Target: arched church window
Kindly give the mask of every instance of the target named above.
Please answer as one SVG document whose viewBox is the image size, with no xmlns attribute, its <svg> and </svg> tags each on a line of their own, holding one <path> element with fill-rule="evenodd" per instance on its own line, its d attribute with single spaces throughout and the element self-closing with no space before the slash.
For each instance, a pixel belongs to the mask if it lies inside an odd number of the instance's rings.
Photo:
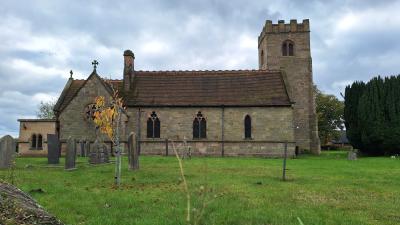
<svg viewBox="0 0 400 225">
<path fill-rule="evenodd" d="M 294 43 L 292 41 L 288 40 L 287 39 L 284 43 L 283 41 L 282 48 L 282 55 L 285 56 L 294 56 Z"/>
<path fill-rule="evenodd" d="M 37 145 L 37 138 L 36 134 L 32 134 L 31 141 L 31 147 L 32 149 L 36 149 Z"/>
<path fill-rule="evenodd" d="M 153 111 L 149 118 L 148 117 L 147 124 L 147 138 L 160 138 L 160 121 L 156 113 Z"/>
<path fill-rule="evenodd" d="M 196 139 L 202 138 L 206 138 L 206 131 L 207 129 L 206 120 L 203 116 L 201 112 L 199 111 L 196 116 L 193 122 L 193 138 Z"/>
<path fill-rule="evenodd" d="M 248 115 L 246 115 L 244 121 L 244 127 L 245 135 L 245 139 L 251 139 L 251 117 Z"/>
<path fill-rule="evenodd" d="M 38 134 L 37 141 L 37 149 L 42 149 L 43 143 L 43 139 L 41 134 Z"/>
</svg>

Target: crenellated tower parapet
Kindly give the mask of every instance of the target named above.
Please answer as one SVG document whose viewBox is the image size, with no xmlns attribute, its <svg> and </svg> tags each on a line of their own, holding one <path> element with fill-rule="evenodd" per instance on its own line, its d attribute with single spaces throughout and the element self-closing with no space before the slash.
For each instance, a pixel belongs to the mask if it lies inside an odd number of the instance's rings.
<svg viewBox="0 0 400 225">
<path fill-rule="evenodd" d="M 258 44 L 260 45 L 261 42 L 267 33 L 279 33 L 300 32 L 310 32 L 309 19 L 304 19 L 302 23 L 298 23 L 296 19 L 292 19 L 291 18 L 290 23 L 285 23 L 285 20 L 279 20 L 277 24 L 273 24 L 271 20 L 266 20 L 265 24 L 258 38 Z"/>
</svg>

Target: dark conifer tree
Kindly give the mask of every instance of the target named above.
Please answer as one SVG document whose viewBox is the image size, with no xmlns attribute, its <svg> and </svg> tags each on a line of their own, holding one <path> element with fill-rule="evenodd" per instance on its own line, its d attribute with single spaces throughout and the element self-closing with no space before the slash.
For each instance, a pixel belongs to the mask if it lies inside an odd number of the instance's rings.
<svg viewBox="0 0 400 225">
<path fill-rule="evenodd" d="M 345 110 L 344 114 L 347 133 L 350 142 L 354 147 L 359 149 L 363 152 L 372 155 L 388 155 L 400 153 L 400 75 L 388 77 L 383 79 L 379 76 L 372 79 L 367 83 L 360 82 L 356 82 L 351 85 L 346 87 L 345 98 Z"/>
<path fill-rule="evenodd" d="M 350 142 L 356 149 L 362 149 L 361 134 L 358 122 L 358 103 L 361 96 L 364 90 L 365 84 L 362 82 L 355 81 L 351 86 L 347 86 L 345 90 L 345 103 L 344 116 L 347 136 Z"/>
</svg>

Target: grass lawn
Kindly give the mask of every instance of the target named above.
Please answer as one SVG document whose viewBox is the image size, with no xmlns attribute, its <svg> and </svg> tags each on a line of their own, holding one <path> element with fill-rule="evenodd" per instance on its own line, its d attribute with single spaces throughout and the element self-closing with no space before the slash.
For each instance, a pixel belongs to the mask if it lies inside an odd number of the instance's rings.
<svg viewBox="0 0 400 225">
<path fill-rule="evenodd" d="M 280 179 L 282 172 L 282 159 L 244 158 L 195 158 L 184 161 L 184 168 L 193 200 L 191 205 L 199 211 L 203 202 L 200 187 L 204 186 L 207 191 L 207 201 L 211 201 L 206 208 L 200 224 L 285 224 L 299 224 L 297 217 L 301 218 L 305 225 L 326 224 L 336 225 L 347 224 L 400 224 L 400 160 L 380 157 L 362 158 L 356 161 L 347 161 L 345 152 L 325 152 L 320 156 L 303 156 L 298 159 L 291 159 L 287 161 L 289 181 L 283 183 Z M 122 188 L 118 190 L 113 188 L 114 164 L 95 166 L 88 165 L 86 158 L 78 158 L 77 170 L 66 172 L 63 168 L 63 160 L 59 167 L 48 167 L 46 158 L 17 158 L 16 185 L 26 192 L 35 189 L 42 188 L 44 193 L 30 193 L 34 198 L 50 212 L 67 224 L 145 224 L 149 225 L 162 224 L 185 224 L 186 197 L 180 179 L 179 166 L 175 157 L 149 156 L 141 156 L 140 161 L 141 170 L 133 172 L 127 169 L 127 158 L 123 160 Z M 0 178 L 3 178 L 10 172 L 3 169 L 0 173 Z"/>
</svg>

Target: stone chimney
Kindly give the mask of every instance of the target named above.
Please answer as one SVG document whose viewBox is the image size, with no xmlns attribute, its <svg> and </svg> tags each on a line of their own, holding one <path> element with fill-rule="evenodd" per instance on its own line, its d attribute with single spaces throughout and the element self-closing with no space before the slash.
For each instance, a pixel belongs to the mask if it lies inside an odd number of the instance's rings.
<svg viewBox="0 0 400 225">
<path fill-rule="evenodd" d="M 130 91 L 131 87 L 131 83 L 133 79 L 134 75 L 134 60 L 135 58 L 133 52 L 130 50 L 125 50 L 123 55 L 124 57 L 124 66 L 123 79 L 124 91 Z"/>
</svg>

